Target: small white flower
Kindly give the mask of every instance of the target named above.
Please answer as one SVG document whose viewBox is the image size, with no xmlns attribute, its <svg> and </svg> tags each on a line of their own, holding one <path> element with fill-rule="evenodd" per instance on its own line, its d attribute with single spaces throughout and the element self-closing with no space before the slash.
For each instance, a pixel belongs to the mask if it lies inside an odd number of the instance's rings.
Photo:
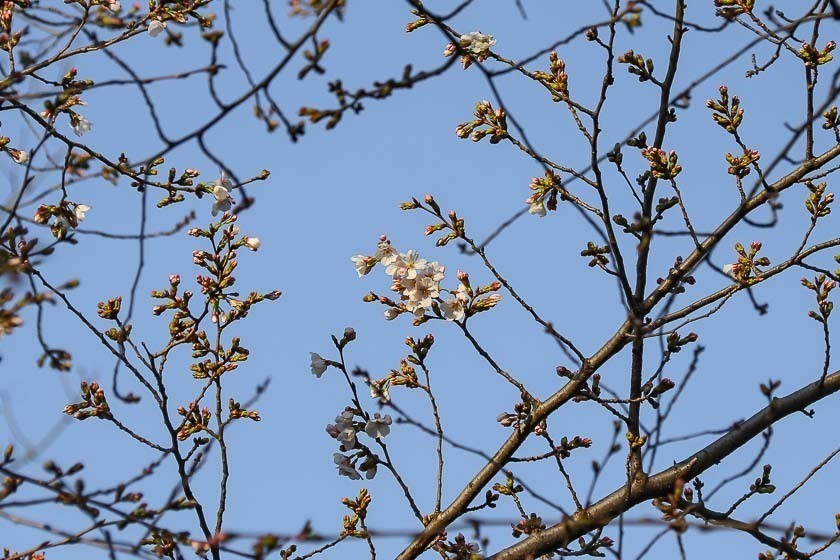
<svg viewBox="0 0 840 560">
<path fill-rule="evenodd" d="M 56 215 L 54 219 L 53 226 L 54 228 L 59 229 L 67 230 L 71 227 L 69 221 L 65 215 Z"/>
<path fill-rule="evenodd" d="M 423 276 L 430 278 L 436 282 L 441 282 L 445 277 L 445 266 L 441 265 L 437 261 L 428 263 L 426 267 L 423 272 Z"/>
<path fill-rule="evenodd" d="M 7 151 L 14 161 L 19 164 L 25 164 L 29 159 L 29 155 L 27 151 L 12 148 L 8 148 Z"/>
<path fill-rule="evenodd" d="M 378 456 L 373 454 L 367 456 L 363 462 L 359 466 L 359 470 L 365 474 L 365 478 L 369 480 L 374 478 L 376 474 L 377 470 L 377 465 L 379 464 L 380 460 Z"/>
<path fill-rule="evenodd" d="M 246 237 L 244 241 L 245 246 L 251 250 L 255 251 L 261 247 L 261 240 L 257 237 Z"/>
<path fill-rule="evenodd" d="M 77 222 L 82 222 L 85 218 L 87 212 L 92 208 L 88 206 L 83 204 L 76 204 L 75 209 L 74 207 L 74 212 Z"/>
<path fill-rule="evenodd" d="M 354 413 L 351 411 L 346 410 L 335 418 L 336 424 L 327 425 L 326 430 L 329 435 L 341 443 L 341 451 L 348 451 L 354 449 L 357 443 L 356 434 L 356 429 L 353 423 Z"/>
<path fill-rule="evenodd" d="M 530 204 L 528 211 L 530 214 L 539 216 L 540 217 L 544 217 L 547 212 L 545 207 L 542 201 L 537 201 Z"/>
<path fill-rule="evenodd" d="M 346 410 L 336 417 L 336 424 L 333 428 L 337 429 L 337 433 L 334 437 L 341 443 L 341 449 L 346 452 L 355 448 L 357 442 L 356 435 L 356 428 L 353 423 L 354 413 Z M 330 426 L 327 427 L 329 432 Z"/>
<path fill-rule="evenodd" d="M 466 49 L 472 53 L 472 54 L 479 55 L 489 50 L 496 42 L 492 35 L 488 35 L 475 31 L 468 34 L 462 35 L 459 42 L 461 47 Z"/>
<path fill-rule="evenodd" d="M 383 418 L 379 413 L 375 413 L 374 417 L 367 422 L 365 426 L 365 432 L 372 438 L 378 439 L 387 436 L 390 432 L 390 425 L 392 422 L 391 416 L 386 414 Z"/>
<path fill-rule="evenodd" d="M 76 113 L 71 113 L 71 126 L 75 134 L 80 137 L 85 133 L 90 131 L 92 126 L 91 122 L 83 116 Z"/>
<path fill-rule="evenodd" d="M 150 36 L 155 37 L 161 33 L 165 29 L 167 25 L 166 23 L 156 19 L 152 19 L 149 23 L 147 31 Z"/>
<path fill-rule="evenodd" d="M 440 285 L 430 277 L 426 276 L 421 276 L 410 282 L 404 294 L 408 299 L 408 307 L 413 310 L 420 308 L 429 308 L 432 304 L 432 300 L 440 295 Z"/>
<path fill-rule="evenodd" d="M 397 317 L 400 313 L 398 309 L 393 307 L 389 307 L 384 313 L 386 320 L 392 320 Z"/>
<path fill-rule="evenodd" d="M 311 361 L 310 365 L 312 374 L 319 378 L 327 369 L 329 365 L 327 360 L 326 360 L 318 354 L 310 351 Z"/>
<path fill-rule="evenodd" d="M 386 274 L 397 279 L 406 279 L 411 280 L 417 277 L 418 270 L 423 270 L 428 262 L 425 259 L 419 258 L 419 253 L 415 250 L 410 250 L 405 253 L 398 256 L 386 269 Z"/>
<path fill-rule="evenodd" d="M 458 289 L 457 287 L 455 295 L 458 300 L 465 302 L 469 301 L 470 297 L 469 292 L 469 288 L 463 282 L 459 284 Z"/>
<path fill-rule="evenodd" d="M 378 244 L 377 250 L 373 258 L 380 262 L 385 266 L 393 264 L 399 256 L 397 251 L 391 246 L 390 242 L 386 240 L 381 240 Z"/>
<path fill-rule="evenodd" d="M 352 480 L 358 480 L 362 478 L 361 476 L 352 465 L 350 461 L 350 458 L 340 453 L 334 453 L 334 462 L 337 466 L 340 476 L 346 476 Z"/>
<path fill-rule="evenodd" d="M 121 4 L 119 0 L 108 0 L 107 3 L 107 7 L 110 11 L 117 12 L 121 9 Z"/>
<path fill-rule="evenodd" d="M 341 431 L 336 438 L 341 444 L 341 449 L 344 451 L 349 451 L 355 448 L 357 442 L 355 429 L 351 426 L 343 429 Z"/>
<path fill-rule="evenodd" d="M 220 212 L 226 212 L 231 209 L 233 202 L 230 193 L 233 187 L 231 181 L 223 171 L 219 178 L 210 183 L 213 185 L 212 194 L 215 200 L 211 209 L 211 214 L 215 216 Z"/>
<path fill-rule="evenodd" d="M 372 258 L 364 255 L 359 254 L 351 257 L 351 261 L 354 263 L 356 271 L 359 277 L 366 276 L 364 275 L 368 274 L 373 267 L 375 263 Z"/>
<path fill-rule="evenodd" d="M 456 296 L 455 298 L 448 299 L 441 304 L 441 309 L 443 312 L 445 319 L 451 321 L 459 321 L 464 318 L 466 309 L 465 302 Z"/>
</svg>

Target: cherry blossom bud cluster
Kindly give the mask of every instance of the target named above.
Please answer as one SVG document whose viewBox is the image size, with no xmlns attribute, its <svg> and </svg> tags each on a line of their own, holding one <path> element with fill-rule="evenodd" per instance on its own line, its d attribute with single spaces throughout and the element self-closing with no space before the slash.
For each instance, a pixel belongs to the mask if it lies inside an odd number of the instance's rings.
<svg viewBox="0 0 840 560">
<path fill-rule="evenodd" d="M 809 189 L 810 193 L 805 202 L 805 208 L 810 214 L 813 221 L 826 216 L 831 213 L 831 205 L 835 198 L 834 193 L 826 193 L 826 182 L 823 182 L 815 184 L 811 181 L 806 181 L 805 185 Z"/>
<path fill-rule="evenodd" d="M 830 294 L 837 286 L 836 281 L 827 278 L 825 274 L 818 274 L 812 282 L 805 278 L 802 278 L 801 282 L 804 287 L 814 292 L 818 309 L 815 311 L 809 311 L 808 315 L 817 321 L 826 324 L 833 309 L 833 303 L 829 298 Z"/>
<path fill-rule="evenodd" d="M 472 141 L 477 142 L 488 136 L 490 137 L 490 143 L 495 144 L 508 137 L 507 126 L 507 119 L 505 111 L 501 108 L 493 109 L 491 103 L 485 99 L 476 104 L 474 111 L 475 118 L 473 121 L 459 124 L 456 128 L 456 135 L 460 138 L 466 138 L 471 136 Z"/>
<path fill-rule="evenodd" d="M 210 424 L 211 420 L 211 414 L 207 406 L 200 410 L 195 402 L 191 402 L 187 408 L 182 406 L 177 408 L 177 413 L 183 417 L 182 424 L 176 435 L 179 441 L 183 441 L 192 435 L 206 430 Z"/>
<path fill-rule="evenodd" d="M 259 422 L 261 419 L 259 412 L 255 410 L 247 410 L 242 408 L 240 403 L 231 398 L 229 400 L 229 416 L 230 420 L 239 419 L 248 419 Z"/>
<path fill-rule="evenodd" d="M 740 107 L 740 101 L 738 97 L 733 95 L 730 98 L 727 86 L 721 85 L 719 89 L 720 97 L 718 100 L 707 99 L 706 103 L 706 107 L 712 110 L 712 117 L 715 122 L 731 134 L 736 134 L 738 128 L 743 121 L 744 109 Z"/>
<path fill-rule="evenodd" d="M 78 403 L 68 405 L 63 409 L 65 414 L 71 415 L 80 420 L 84 420 L 91 417 L 100 418 L 110 418 L 111 412 L 102 388 L 96 383 L 81 382 L 80 387 L 81 391 L 82 401 Z"/>
<path fill-rule="evenodd" d="M 757 150 L 747 149 L 742 156 L 734 156 L 730 153 L 725 153 L 725 158 L 729 166 L 727 170 L 727 173 L 741 179 L 746 177 L 751 171 L 751 166 L 757 162 L 760 158 L 760 154 Z"/>
<path fill-rule="evenodd" d="M 557 205 L 557 198 L 561 184 L 561 178 L 551 170 L 547 170 L 542 178 L 539 177 L 533 178 L 529 188 L 533 192 L 524 202 L 529 205 L 528 213 L 540 217 L 544 217 L 548 210 L 556 211 Z"/>
<path fill-rule="evenodd" d="M 732 19 L 742 14 L 752 12 L 755 4 L 755 0 L 714 0 L 714 4 L 716 8 L 716 15 L 728 19 Z"/>
<path fill-rule="evenodd" d="M 806 67 L 814 68 L 832 61 L 833 59 L 832 51 L 836 49 L 836 41 L 829 41 L 823 49 L 818 50 L 809 43 L 803 42 L 801 47 L 797 54 L 805 63 Z"/>
<path fill-rule="evenodd" d="M 552 100 L 556 102 L 563 100 L 568 99 L 569 95 L 568 84 L 568 77 L 565 62 L 561 59 L 556 51 L 552 51 L 549 55 L 549 72 L 535 71 L 534 76 L 552 91 Z"/>
<path fill-rule="evenodd" d="M 657 83 L 653 75 L 654 67 L 654 61 L 650 58 L 645 59 L 641 54 L 636 53 L 632 50 L 630 50 L 621 55 L 616 59 L 619 64 L 626 64 L 629 73 L 638 76 L 639 82 L 651 81 Z"/>
<path fill-rule="evenodd" d="M 736 243 L 734 248 L 739 257 L 737 262 L 725 265 L 723 268 L 724 273 L 731 276 L 736 280 L 743 283 L 752 284 L 760 281 L 762 272 L 761 267 L 769 266 L 771 263 L 769 258 L 765 256 L 759 257 L 758 254 L 763 246 L 760 242 L 751 242 L 749 250 L 745 249 L 741 243 Z"/>
<path fill-rule="evenodd" d="M 673 179 L 681 172 L 682 168 L 677 162 L 679 158 L 674 150 L 667 153 L 664 150 L 653 147 L 648 147 L 641 151 L 642 156 L 649 161 L 652 175 L 656 178 L 668 180 Z"/>
</svg>

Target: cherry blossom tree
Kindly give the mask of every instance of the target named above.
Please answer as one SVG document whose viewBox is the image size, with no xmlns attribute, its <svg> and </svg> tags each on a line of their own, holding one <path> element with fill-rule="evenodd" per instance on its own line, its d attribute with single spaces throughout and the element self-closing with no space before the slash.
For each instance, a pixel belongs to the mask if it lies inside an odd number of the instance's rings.
<svg viewBox="0 0 840 560">
<path fill-rule="evenodd" d="M 339 44 L 326 36 L 378 33 L 353 11 L 370 9 L 345 0 L 234 3 L 230 0 L 151 0 L 146 4 L 104 0 L 1 0 L 0 79 L 4 166 L 10 188 L 0 209 L 0 353 L 25 358 L 41 384 L 68 388 L 63 410 L 46 401 L 24 416 L 57 422 L 45 441 L 32 443 L 9 396 L 2 408 L 10 442 L 0 462 L 0 541 L 5 558 L 33 560 L 70 554 L 120 557 L 212 558 L 417 557 L 518 559 L 586 556 L 642 559 L 670 541 L 675 556 L 728 548 L 732 534 L 762 560 L 836 555 L 840 526 L 830 473 L 839 449 L 830 410 L 840 383 L 832 362 L 831 317 L 840 261 L 830 180 L 840 166 L 839 72 L 833 57 L 840 8 L 833 0 L 771 4 L 753 0 L 621 0 L 533 7 L 524 1 L 398 2 L 403 20 L 389 22 L 434 64 L 356 87 L 358 71 L 331 63 Z M 273 321 L 283 298 L 264 245 L 313 241 L 272 235 L 275 224 L 246 222 L 266 202 L 258 189 L 273 180 L 271 161 L 252 169 L 221 154 L 253 141 L 253 122 L 293 158 L 300 144 L 326 142 L 332 132 L 399 98 L 419 98 L 441 83 L 476 100 L 448 135 L 478 144 L 450 154 L 458 166 L 467 151 L 486 149 L 488 163 L 456 188 L 404 193 L 395 177 L 400 212 L 416 236 L 384 234 L 341 262 L 382 328 L 406 338 L 397 360 L 381 372 L 383 349 L 352 316 L 330 317 L 354 326 L 293 351 L 310 370 L 294 372 L 316 393 L 341 391 L 338 411 L 309 398 L 305 416 L 288 419 L 280 444 L 237 445 L 241 432 L 260 432 L 263 418 L 289 412 L 271 401 L 271 389 L 292 392 L 285 372 L 257 379 L 248 359 L 271 350 L 247 342 L 251 320 Z M 274 504 L 269 531 L 228 513 L 233 502 L 256 503 L 267 486 L 309 485 L 308 465 L 327 463 L 346 493 L 334 497 L 344 510 L 330 528 L 296 503 Z M 491 160 L 512 155 L 537 171 L 514 186 L 518 202 L 499 218 L 482 211 L 488 198 L 502 205 Z M 259 462 L 268 445 L 279 445 L 296 474 L 289 480 L 236 479 L 235 460 Z M 151 242 L 190 241 L 194 281 L 185 267 L 160 275 Z M 332 200 L 323 185 L 300 185 L 312 192 L 299 229 L 340 230 L 315 215 Z M 143 452 L 144 463 L 79 435 L 103 425 Z M 304 453 L 295 429 L 303 423 L 317 424 L 333 455 Z M 553 37 L 520 37 L 504 29 L 550 13 Z M 53 343 L 56 326 L 94 340 L 97 355 Z M 507 364 L 519 336 L 542 346 L 534 360 Z M 87 282 L 104 280 L 108 290 L 93 308 L 75 294 Z M 426 106 L 392 124 L 407 138 L 435 106 Z M 107 279 L 130 254 L 134 282 L 118 286 Z M 323 274 L 317 246 L 309 263 L 292 263 L 295 274 Z M 768 324 L 797 345 L 780 349 L 761 334 Z M 140 209 L 140 231 L 122 234 L 127 207 Z M 272 54 L 268 65 L 249 58 L 247 45 L 256 40 Z M 495 249 L 518 228 L 532 232 L 507 253 Z M 68 440 L 76 456 L 50 458 L 50 444 Z M 796 354 L 796 371 L 766 371 L 786 354 Z M 85 248 L 98 253 L 96 268 L 73 266 Z M 739 417 L 720 417 L 726 399 L 737 401 Z M 116 483 L 88 475 L 92 466 L 106 467 Z M 94 375 L 78 362 L 105 364 L 109 375 Z M 442 170 L 426 165 L 422 172 L 445 182 Z M 716 342 L 727 359 L 706 361 L 713 348 Z M 98 212 L 107 229 L 86 228 Z M 413 525 L 394 530 L 390 519 L 409 519 Z M 139 103 L 116 102 L 130 88 Z M 497 16 L 503 3 L 517 22 Z M 468 389 L 455 378 L 470 368 Z M 123 247 L 109 254 L 101 239 Z M 516 269 L 527 252 L 528 270 Z"/>
</svg>

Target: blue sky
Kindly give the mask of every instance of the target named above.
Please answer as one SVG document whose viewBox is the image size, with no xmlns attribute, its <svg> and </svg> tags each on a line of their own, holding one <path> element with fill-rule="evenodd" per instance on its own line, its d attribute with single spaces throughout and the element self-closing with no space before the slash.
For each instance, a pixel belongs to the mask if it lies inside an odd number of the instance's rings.
<svg viewBox="0 0 840 560">
<path fill-rule="evenodd" d="M 492 453 L 508 434 L 494 419 L 519 399 L 475 353 L 452 324 L 429 324 L 415 329 L 407 320 L 384 321 L 381 307 L 360 301 L 369 290 L 385 293 L 390 285 L 381 270 L 358 280 L 349 256 L 373 252 L 379 235 L 387 234 L 399 250 L 415 249 L 446 266 L 450 285 L 458 268 L 469 271 L 474 284 L 493 280 L 478 260 L 424 238 L 425 217 L 399 211 L 399 202 L 431 192 L 445 210 L 457 209 L 471 235 L 480 240 L 523 205 L 531 177 L 541 175 L 541 168 L 509 144 L 474 143 L 455 137 L 455 125 L 470 120 L 475 101 L 493 97 L 477 69 L 456 69 L 382 102 L 367 101 L 361 115 L 347 114 L 335 131 L 312 125 L 296 145 L 279 132 L 268 136 L 246 102 L 207 135 L 207 145 L 243 179 L 268 168 L 272 177 L 249 188 L 258 203 L 238 220 L 242 231 L 263 240 L 259 253 L 241 255 L 238 281 L 243 291 L 280 289 L 284 297 L 255 310 L 238 330 L 252 358 L 227 381 L 229 394 L 245 400 L 265 377 L 272 383 L 258 406 L 264 421 L 231 429 L 233 460 L 227 523 L 229 530 L 294 532 L 309 518 L 319 533 L 337 533 L 345 511 L 339 498 L 354 495 L 363 484 L 338 477 L 331 458 L 337 444 L 323 430 L 349 402 L 349 392 L 335 369 L 316 380 L 309 372 L 309 351 L 333 358 L 329 336 L 354 326 L 359 338 L 349 347 L 348 360 L 381 378 L 405 356 L 404 338 L 432 332 L 438 340 L 429 360 L 445 430 L 454 439 Z M 778 377 L 786 394 L 817 376 L 822 366 L 821 329 L 805 315 L 814 303 L 794 270 L 755 290 L 758 300 L 770 302 L 770 313 L 759 318 L 743 293 L 710 319 L 691 325 L 706 348 L 685 399 L 675 408 L 668 436 L 728 426 L 764 405 L 757 383 Z M 695 89 L 690 107 L 668 131 L 665 147 L 680 152 L 682 194 L 699 230 L 711 228 L 738 205 L 738 195 L 725 169 L 723 153 L 738 149 L 702 105 L 724 83 L 747 110 L 742 136 L 769 158 L 787 137 L 784 123 L 799 123 L 804 112 L 801 64 L 786 54 L 767 74 L 748 80 L 749 54 Z M 593 235 L 575 212 L 564 207 L 542 219 L 526 215 L 488 247 L 488 257 L 526 299 L 588 353 L 595 351 L 624 319 L 614 282 L 578 255 Z M 333 21 L 324 28 L 332 45 L 325 59 L 326 76 L 295 80 L 299 60 L 271 88 L 287 115 L 301 106 L 333 107 L 325 83 L 340 77 L 350 90 L 399 74 L 406 63 L 420 70 L 442 64 L 445 41 L 437 30 L 402 31 L 411 18 L 404 2 L 351 3 L 343 23 Z M 48 309 L 44 332 L 54 344 L 75 350 L 74 370 L 66 375 L 34 368 L 31 329 L 2 340 L 4 409 L 34 442 L 62 420 L 61 409 L 75 398 L 79 379 L 99 380 L 107 387 L 114 361 L 63 308 Z M 451 24 L 460 32 L 479 30 L 496 36 L 494 51 L 516 60 L 605 15 L 601 3 L 524 2 L 529 17 L 523 20 L 513 2 L 483 3 L 464 11 Z M 561 385 L 554 368 L 566 362 L 554 344 L 507 295 L 499 307 L 471 322 L 472 331 L 496 360 L 544 397 Z M 93 317 L 97 300 L 127 294 L 137 263 L 137 243 L 85 236 L 77 246 L 65 246 L 43 269 L 50 280 L 82 279 L 71 300 Z M 510 73 L 498 82 L 509 113 L 524 124 L 531 142 L 554 160 L 578 169 L 587 163 L 586 147 L 564 107 L 554 103 L 532 81 Z M 109 156 L 144 157 L 160 148 L 139 93 L 130 87 L 91 91 L 84 113 L 95 125 L 85 139 Z M 89 480 L 109 483 L 124 479 L 153 458 L 107 424 L 71 422 L 43 456 L 67 463 L 83 459 Z M 782 493 L 836 446 L 837 408 L 822 402 L 813 420 L 799 414 L 778 425 L 767 458 Z M 151 318 L 148 291 L 165 287 L 170 273 L 180 273 L 186 285 L 198 271 L 191 263 L 196 240 L 183 234 L 147 242 L 133 332 L 157 345 L 167 336 L 165 320 Z M 92 206 L 85 227 L 120 233 L 138 232 L 141 198 L 123 182 L 118 187 L 93 179 L 72 188 L 70 199 Z M 793 252 L 807 225 L 802 186 L 785 192 L 780 226 L 772 231 L 739 227 L 711 258 L 719 266 L 734 259 L 733 242 L 761 241 L 774 264 Z M 566 406 L 550 422 L 553 435 L 592 437 L 593 448 L 575 453 L 566 466 L 587 487 L 590 461 L 601 458 L 609 444 L 612 417 L 591 403 Z M 206 44 L 189 28 L 185 48 L 165 47 L 161 40 L 142 35 L 115 50 L 147 76 L 182 71 L 206 64 Z M 213 113 L 203 77 L 151 86 L 166 133 L 176 138 Z M 659 93 L 619 68 L 604 116 L 604 146 L 619 141 L 654 109 Z M 396 462 L 427 511 L 434 495 L 434 441 L 401 424 L 387 438 Z M 679 90 L 753 37 L 734 25 L 718 36 L 689 31 L 675 88 Z M 833 532 L 836 496 L 824 491 L 837 471 L 829 466 L 777 513 L 781 525 L 796 520 L 825 533 Z M 233 15 L 244 58 L 261 78 L 283 54 L 269 39 L 260 2 L 237 3 Z M 383 529 L 418 528 L 393 481 L 383 472 L 366 485 L 374 495 L 368 525 Z M 559 51 L 567 63 L 572 93 L 589 102 L 598 91 L 603 65 L 598 47 L 580 40 Z M 646 15 L 645 26 L 635 34 L 620 32 L 616 52 L 632 49 L 655 58 L 662 73 L 669 25 Z M 764 550 L 744 535 L 720 532 L 687 534 L 688 550 L 726 549 L 734 557 Z M 194 208 L 198 225 L 211 220 L 208 198 L 156 210 L 150 193 L 148 230 L 166 229 Z M 456 495 L 481 463 L 448 448 L 444 502 Z M 569 508 L 564 485 L 550 465 L 519 468 L 523 479 Z M 204 181 L 218 176 L 217 168 L 191 143 L 169 154 L 164 168 L 198 168 Z M 149 398 L 139 405 L 115 407 L 121 419 L 145 434 L 161 436 Z M 218 86 L 223 97 L 233 99 L 247 87 L 225 43 Z M 657 239 L 651 267 L 663 276 L 676 256 L 690 251 L 686 238 Z M 703 478 L 708 487 L 748 464 L 758 448 L 757 440 Z M 119 68 L 100 56 L 72 62 L 86 78 L 123 77 Z M 601 371 L 603 381 L 620 392 L 629 384 L 627 351 Z M 727 280 L 704 266 L 683 302 L 724 286 Z M 660 449 L 657 466 L 662 469 L 711 440 L 702 438 Z M 187 402 L 196 386 L 187 369 L 171 367 L 173 392 Z M 22 549 L 37 541 L 35 534 L 0 524 L 0 541 Z M 150 504 L 168 492 L 175 472 L 168 463 L 147 491 Z M 595 497 L 611 492 L 625 472 L 619 458 L 600 482 Z M 626 188 L 613 173 L 610 187 L 615 207 L 633 214 Z M 202 496 L 214 500 L 218 467 L 210 464 L 197 483 Z M 427 404 L 413 394 L 394 392 L 406 407 L 429 420 Z M 740 514 L 745 520 L 764 511 L 779 494 L 747 502 Z M 713 24 L 712 2 L 689 5 L 689 18 Z M 683 351 L 665 373 L 679 383 L 691 357 Z M 748 488 L 749 476 L 719 495 L 722 509 Z M 625 149 L 625 165 L 632 178 L 645 168 L 636 151 Z M 285 6 L 276 11 L 288 36 L 294 37 L 305 25 L 285 18 Z M 649 558 L 671 556 L 676 550 L 672 537 L 662 540 Z M 836 214 L 818 226 L 816 241 L 837 232 Z M 351 544 L 326 558 L 362 556 L 366 549 Z M 487 516 L 515 520 L 515 510 L 505 502 Z M 87 553 L 69 548 L 50 553 L 49 558 L 80 558 Z M 382 540 L 381 557 L 393 557 L 402 542 Z M 506 529 L 494 533 L 491 550 L 511 541 Z M 20 439 L 8 425 L 0 424 L 0 441 Z M 652 517 L 658 513 L 645 503 L 631 517 Z M 555 514 L 533 502 L 525 506 L 551 520 Z M 626 542 L 627 551 L 642 547 L 641 531 Z M 836 23 L 823 24 L 825 41 L 835 37 Z M 818 145 L 824 150 L 833 139 L 819 130 Z M 770 51 L 763 45 L 753 51 L 763 61 Z M 4 171 L 14 186 L 19 169 Z M 828 254 L 814 264 L 831 267 Z M 682 225 L 676 212 L 667 226 Z M 798 2 L 781 2 L 792 13 Z M 548 67 L 545 57 L 531 69 Z M 522 453 L 542 451 L 529 444 Z"/>
</svg>

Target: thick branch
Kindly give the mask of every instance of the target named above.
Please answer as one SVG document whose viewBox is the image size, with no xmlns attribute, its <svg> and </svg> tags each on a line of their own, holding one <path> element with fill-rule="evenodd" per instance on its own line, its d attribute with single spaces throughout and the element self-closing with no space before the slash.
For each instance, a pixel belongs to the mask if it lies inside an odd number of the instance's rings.
<svg viewBox="0 0 840 560">
<path fill-rule="evenodd" d="M 677 480 L 686 481 L 697 476 L 721 461 L 777 421 L 791 414 L 801 411 L 819 400 L 840 390 L 840 370 L 828 376 L 823 386 L 816 381 L 782 398 L 776 398 L 767 406 L 714 442 L 671 467 L 652 476 L 645 482 L 634 484 L 629 493 L 627 487 L 623 486 L 590 507 L 551 527 L 491 556 L 488 560 L 509 560 L 535 557 L 565 546 L 573 540 L 597 528 L 605 526 L 618 516 L 640 503 L 670 492 Z"/>
</svg>

